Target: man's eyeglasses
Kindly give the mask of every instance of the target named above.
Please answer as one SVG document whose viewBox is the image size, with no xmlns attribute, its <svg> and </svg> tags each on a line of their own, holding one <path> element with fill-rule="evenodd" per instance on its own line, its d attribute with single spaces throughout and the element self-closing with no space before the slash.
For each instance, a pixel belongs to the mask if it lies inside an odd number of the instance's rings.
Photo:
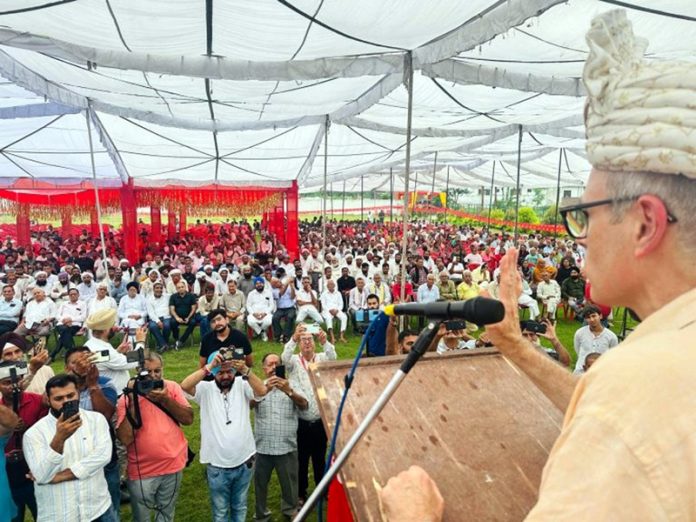
<svg viewBox="0 0 696 522">
<path fill-rule="evenodd" d="M 574 239 L 583 239 L 587 237 L 587 232 L 589 217 L 587 209 L 610 204 L 616 204 L 625 203 L 637 200 L 641 195 L 615 199 L 607 199 L 584 203 L 566 206 L 558 210 L 563 219 L 564 225 L 570 237 Z M 677 219 L 667 210 L 667 217 L 668 223 L 676 223 Z"/>
</svg>

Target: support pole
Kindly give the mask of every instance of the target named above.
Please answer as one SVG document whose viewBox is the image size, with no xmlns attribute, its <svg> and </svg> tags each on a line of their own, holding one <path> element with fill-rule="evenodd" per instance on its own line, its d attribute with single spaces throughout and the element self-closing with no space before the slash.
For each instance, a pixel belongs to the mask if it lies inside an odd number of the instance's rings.
<svg viewBox="0 0 696 522">
<path fill-rule="evenodd" d="M 95 203 L 97 215 L 97 223 L 99 231 L 102 249 L 102 258 L 104 273 L 107 274 L 107 254 L 103 228 L 101 221 L 101 208 L 98 188 L 97 185 L 95 161 L 92 136 L 91 131 L 91 117 L 90 113 L 91 109 L 89 106 L 85 112 L 87 123 L 88 138 L 90 153 L 90 157 L 93 180 L 93 185 L 95 196 Z"/>
<path fill-rule="evenodd" d="M 95 237 L 99 235 L 99 215 L 95 207 L 90 210 L 90 225 L 91 237 Z"/>
<path fill-rule="evenodd" d="M 521 185 L 520 181 L 521 169 L 521 150 L 523 131 L 523 126 L 519 124 L 518 129 L 518 150 L 517 165 L 516 188 L 515 222 L 514 231 L 515 243 L 517 242 L 519 235 L 518 227 L 519 225 L 519 211 L 520 197 Z"/>
<path fill-rule="evenodd" d="M 393 201 L 394 185 L 393 170 L 394 169 L 390 168 L 390 219 L 390 223 L 393 223 Z"/>
<path fill-rule="evenodd" d="M 489 201 L 488 218 L 487 220 L 488 224 L 488 230 L 490 235 L 492 205 L 493 203 L 493 197 L 495 189 L 495 172 L 496 162 L 494 159 L 493 164 L 491 183 L 491 188 Z"/>
<path fill-rule="evenodd" d="M 344 178 L 343 183 L 343 187 L 342 206 L 342 220 L 345 220 L 345 209 L 346 189 L 346 182 Z"/>
<path fill-rule="evenodd" d="M 120 194 L 122 214 L 124 255 L 132 265 L 138 262 L 137 233 L 137 208 L 136 204 L 133 180 L 131 178 L 128 182 L 121 185 Z"/>
<path fill-rule="evenodd" d="M 61 224 L 64 238 L 69 236 L 72 235 L 72 213 L 70 207 L 63 207 L 61 214 Z"/>
<path fill-rule="evenodd" d="M 161 241 L 161 210 L 158 203 L 155 205 L 151 206 L 150 210 L 151 224 L 151 230 L 149 238 L 151 244 L 154 248 L 158 249 L 160 245 Z"/>
<path fill-rule="evenodd" d="M 449 191 L 450 171 L 450 167 L 448 164 L 447 168 L 446 183 L 445 197 L 444 214 L 444 221 L 446 225 L 447 223 L 447 213 L 449 205 Z"/>
<path fill-rule="evenodd" d="M 176 213 L 174 209 L 170 208 L 168 210 L 168 222 L 167 224 L 168 238 L 171 242 L 176 236 Z"/>
<path fill-rule="evenodd" d="M 179 213 L 179 233 L 181 238 L 185 235 L 187 228 L 187 212 L 186 207 L 182 206 Z"/>
<path fill-rule="evenodd" d="M 288 253 L 293 260 L 299 257 L 299 239 L 298 206 L 298 188 L 297 181 L 293 180 L 291 187 L 287 195 L 287 242 L 286 246 Z"/>
<path fill-rule="evenodd" d="M 405 162 L 404 199 L 402 241 L 402 265 L 400 281 L 400 301 L 403 302 L 405 298 L 406 270 L 405 269 L 408 257 L 408 244 L 409 194 L 411 144 L 412 120 L 413 92 L 413 79 L 414 77 L 412 59 L 412 54 L 409 50 L 407 54 L 405 67 L 408 96 L 407 111 L 407 118 Z"/>
<path fill-rule="evenodd" d="M 361 218 L 361 222 L 364 222 L 364 176 L 361 176 L 360 181 L 360 193 L 361 191 L 360 200 L 361 208 L 360 212 Z"/>
<path fill-rule="evenodd" d="M 330 124 L 329 116 L 326 114 L 325 119 L 324 148 L 324 160 L 323 183 L 322 221 L 322 274 L 323 276 L 326 263 L 325 257 L 327 249 L 328 249 L 326 231 L 326 218 L 327 196 L 328 161 L 328 136 Z"/>
<path fill-rule="evenodd" d="M 554 218 L 554 234 L 557 238 L 558 234 L 558 218 L 559 214 L 560 192 L 561 173 L 563 154 L 564 156 L 564 150 L 562 147 L 559 151 L 559 159 L 558 168 L 557 185 L 556 198 Z"/>
<path fill-rule="evenodd" d="M 18 212 L 16 217 L 17 235 L 15 247 L 23 247 L 28 250 L 31 246 L 30 219 L 30 205 L 27 203 L 18 203 Z"/>
</svg>

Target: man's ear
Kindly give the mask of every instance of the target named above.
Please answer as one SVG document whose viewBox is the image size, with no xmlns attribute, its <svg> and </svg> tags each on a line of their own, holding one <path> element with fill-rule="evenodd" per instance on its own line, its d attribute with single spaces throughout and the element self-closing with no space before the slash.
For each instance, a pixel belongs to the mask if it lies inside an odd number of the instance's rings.
<svg viewBox="0 0 696 522">
<path fill-rule="evenodd" d="M 636 225 L 634 229 L 635 257 L 642 257 L 650 254 L 660 247 L 665 238 L 669 223 L 668 213 L 665 205 L 663 201 L 655 195 L 648 194 L 639 197 L 634 206 L 633 212 L 636 218 Z"/>
</svg>

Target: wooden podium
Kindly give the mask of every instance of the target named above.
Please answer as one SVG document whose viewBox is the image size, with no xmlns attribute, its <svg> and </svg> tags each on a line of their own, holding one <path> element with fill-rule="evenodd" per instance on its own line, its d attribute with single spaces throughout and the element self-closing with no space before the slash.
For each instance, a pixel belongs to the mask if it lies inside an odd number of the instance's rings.
<svg viewBox="0 0 696 522">
<path fill-rule="evenodd" d="M 553 444 L 560 433 L 563 415 L 525 376 L 494 349 L 479 349 L 443 355 L 429 353 L 415 366 L 377 419 L 364 435 L 340 473 L 356 521 L 382 521 L 377 493 L 392 476 L 414 464 L 422 466 L 437 483 L 446 503 L 445 520 L 453 522 L 474 521 L 521 521 L 536 502 L 542 470 Z M 337 445 L 338 453 L 400 365 L 403 356 L 365 359 L 361 362 L 344 409 Z M 321 363 L 313 367 L 312 379 L 327 433 L 332 432 L 338 407 L 351 360 Z"/>
</svg>

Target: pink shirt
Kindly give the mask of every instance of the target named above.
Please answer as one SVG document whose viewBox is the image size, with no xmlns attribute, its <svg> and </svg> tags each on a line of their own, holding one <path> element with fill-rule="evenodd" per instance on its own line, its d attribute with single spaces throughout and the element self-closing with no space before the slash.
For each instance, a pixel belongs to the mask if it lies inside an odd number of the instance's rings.
<svg viewBox="0 0 696 522">
<path fill-rule="evenodd" d="M 187 441 L 179 425 L 175 422 L 157 406 L 144 397 L 139 397 L 140 410 L 144 425 L 136 433 L 136 440 L 127 447 L 128 465 L 128 476 L 130 480 L 137 480 L 175 473 L 184 469 L 187 459 Z M 165 380 L 165 385 L 171 397 L 177 402 L 183 405 L 189 405 L 179 384 L 172 381 Z M 117 404 L 117 428 L 125 419 L 125 396 L 121 396 Z"/>
</svg>

